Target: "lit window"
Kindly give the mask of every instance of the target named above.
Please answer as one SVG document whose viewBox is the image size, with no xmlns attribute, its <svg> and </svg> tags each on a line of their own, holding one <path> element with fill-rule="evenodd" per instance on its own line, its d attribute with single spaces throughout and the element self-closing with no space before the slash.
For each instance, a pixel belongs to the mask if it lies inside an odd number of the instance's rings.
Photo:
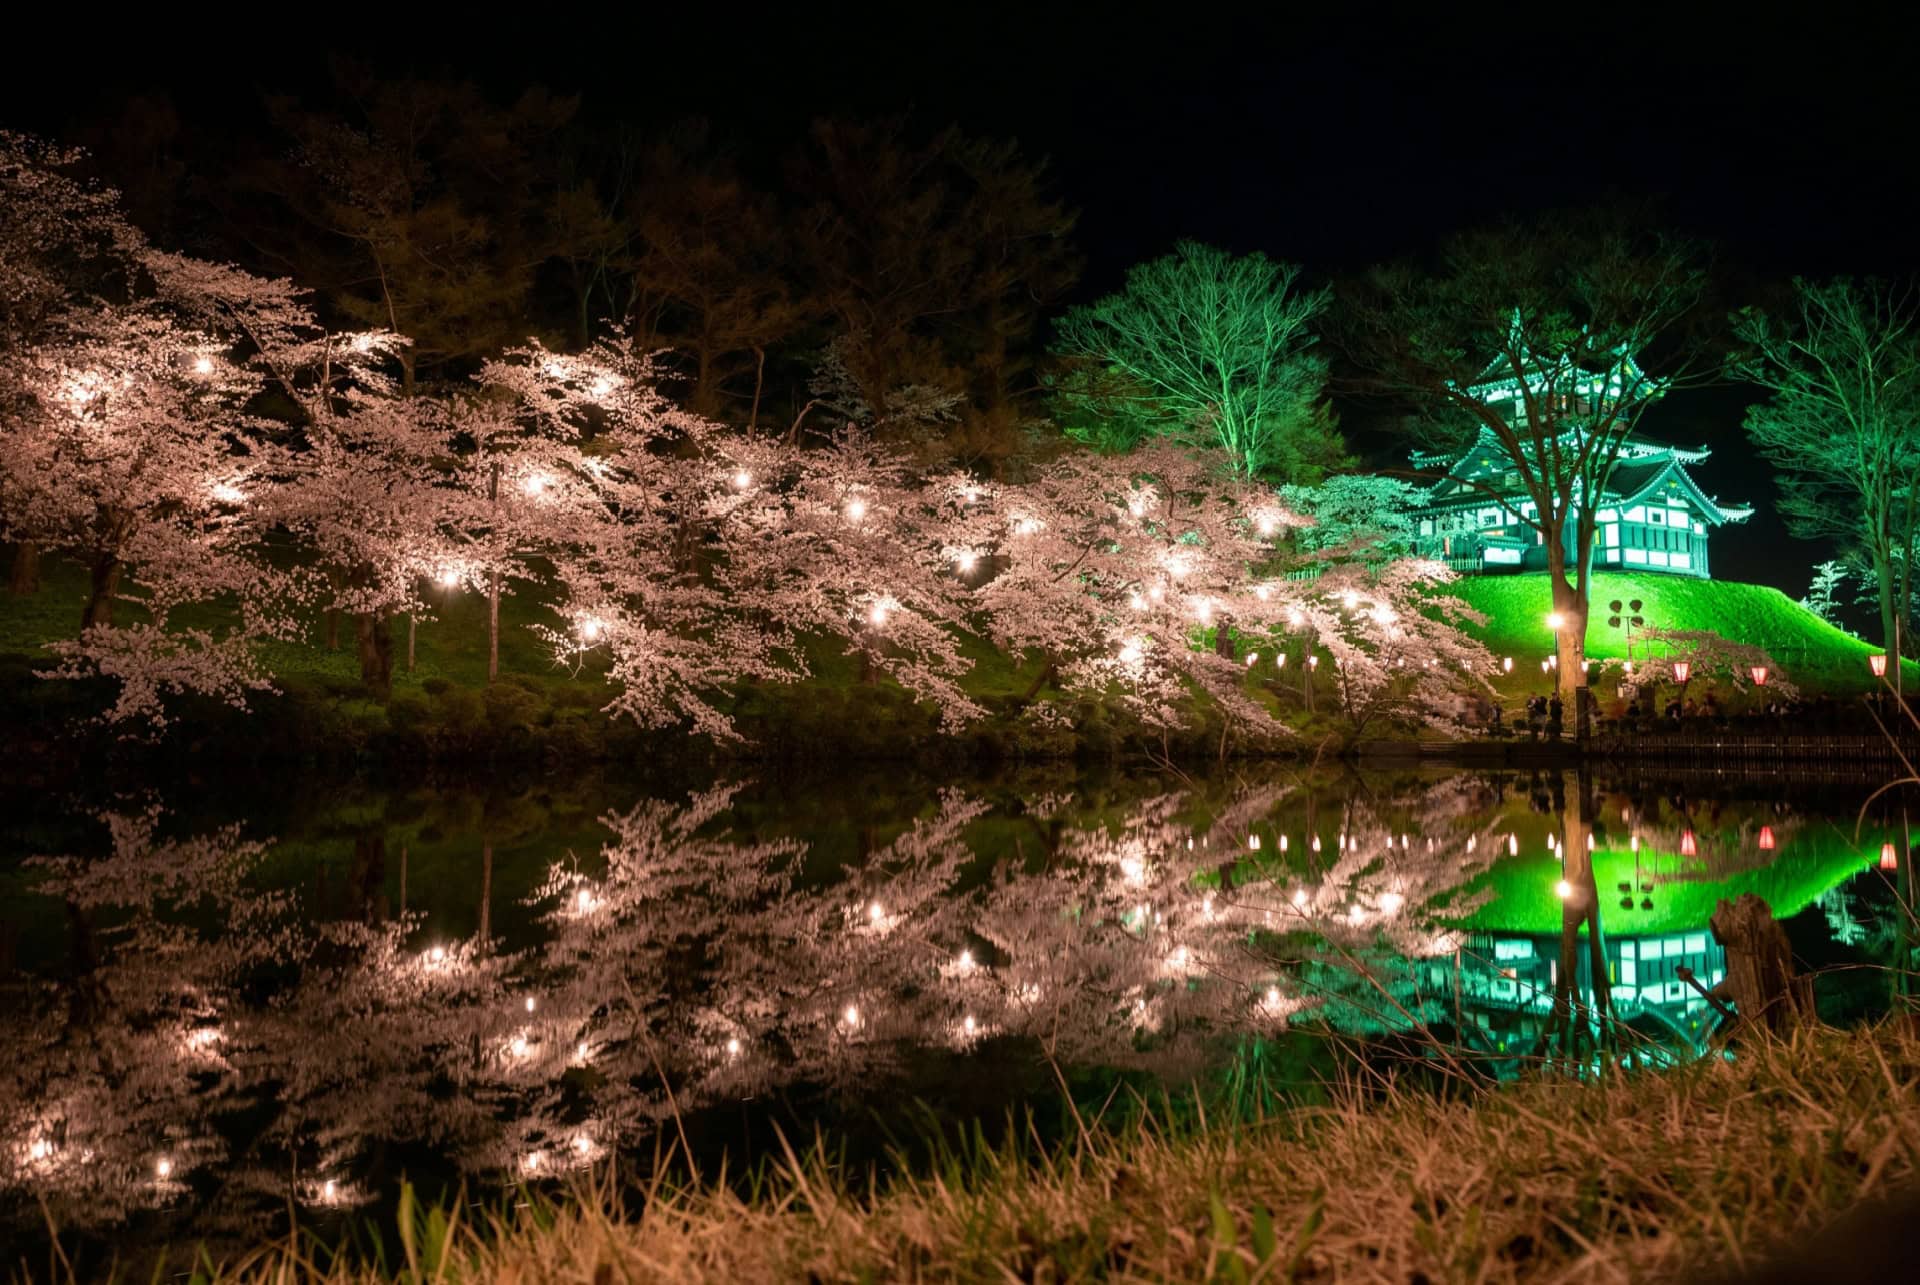
<svg viewBox="0 0 1920 1285">
<path fill-rule="evenodd" d="M 1676 569 L 1691 570 L 1691 559 L 1689 554 L 1683 553 L 1676 553 L 1671 556 L 1671 566 Z"/>
<path fill-rule="evenodd" d="M 1692 526 L 1693 532 L 1698 535 L 1705 535 L 1705 526 L 1700 521 L 1693 521 Z"/>
<path fill-rule="evenodd" d="M 1702 954 L 1707 950 L 1706 934 L 1688 934 L 1684 940 L 1684 950 L 1690 954 Z"/>
<path fill-rule="evenodd" d="M 1618 562 L 1620 559 L 1620 551 L 1616 548 L 1611 548 L 1604 550 L 1603 560 L 1607 562 Z"/>
<path fill-rule="evenodd" d="M 1643 565 L 1647 563 L 1648 555 L 1644 550 L 1628 548 L 1624 552 L 1624 561 L 1629 564 Z"/>
<path fill-rule="evenodd" d="M 1434 524 L 1432 519 L 1422 519 L 1420 523 L 1420 534 L 1423 536 L 1431 536 L 1434 532 Z"/>
<path fill-rule="evenodd" d="M 1604 526 L 1604 544 L 1609 547 L 1616 547 L 1619 543 L 1619 527 L 1617 523 L 1609 522 Z"/>
<path fill-rule="evenodd" d="M 1669 524 L 1683 529 L 1687 528 L 1689 521 L 1689 515 L 1687 510 L 1683 508 L 1670 508 L 1668 512 Z"/>
<path fill-rule="evenodd" d="M 1652 509 L 1646 511 L 1646 519 L 1650 524 L 1659 525 L 1663 525 L 1665 521 L 1665 511 L 1660 509 Z"/>
<path fill-rule="evenodd" d="M 1612 509 L 1601 509 L 1597 515 L 1597 520 L 1603 523 L 1610 523 L 1618 521 L 1618 514 L 1616 510 Z"/>
<path fill-rule="evenodd" d="M 1669 565 L 1669 555 L 1664 551 L 1655 550 L 1649 553 L 1648 558 L 1651 565 L 1664 567 Z"/>
<path fill-rule="evenodd" d="M 1635 506 L 1626 510 L 1624 517 L 1626 521 L 1638 523 L 1646 521 L 1646 509 L 1642 506 Z"/>
</svg>

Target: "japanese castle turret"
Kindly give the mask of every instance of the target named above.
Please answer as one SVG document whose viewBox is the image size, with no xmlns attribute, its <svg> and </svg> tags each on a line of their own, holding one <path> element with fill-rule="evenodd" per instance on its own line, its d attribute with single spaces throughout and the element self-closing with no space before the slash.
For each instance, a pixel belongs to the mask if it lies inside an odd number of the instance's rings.
<svg viewBox="0 0 1920 1285">
<path fill-rule="evenodd" d="M 1649 570 L 1704 578 L 1710 575 L 1709 538 L 1717 528 L 1750 517 L 1751 507 L 1721 504 L 1703 491 L 1688 471 L 1711 454 L 1705 446 L 1690 449 L 1654 442 L 1632 433 L 1621 442 L 1613 468 L 1598 498 L 1592 563 L 1596 570 Z M 1536 510 L 1508 455 L 1486 428 L 1462 455 L 1415 453 L 1416 467 L 1446 472 L 1416 516 L 1419 553 L 1445 559 L 1454 570 L 1496 572 L 1546 569 L 1547 561 L 1541 533 L 1528 524 Z M 1526 412 L 1517 379 L 1493 378 L 1490 370 L 1484 382 L 1471 385 L 1472 393 L 1497 407 L 1504 401 L 1517 424 L 1524 425 Z M 1575 523 L 1567 523 L 1568 557 L 1572 561 Z"/>
</svg>

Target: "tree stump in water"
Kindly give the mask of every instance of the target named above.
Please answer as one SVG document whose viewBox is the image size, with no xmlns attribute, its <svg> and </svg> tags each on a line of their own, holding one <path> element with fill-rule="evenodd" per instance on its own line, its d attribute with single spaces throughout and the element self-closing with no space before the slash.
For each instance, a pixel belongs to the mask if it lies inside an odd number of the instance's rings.
<svg viewBox="0 0 1920 1285">
<path fill-rule="evenodd" d="M 1721 900 L 1709 922 L 1714 938 L 1727 950 L 1726 978 L 1714 988 L 1714 996 L 1733 1001 L 1740 1025 L 1752 1024 L 1775 1033 L 1783 1033 L 1814 1016 L 1809 978 L 1797 975 L 1787 937 L 1764 898 L 1746 892 L 1733 901 Z"/>
</svg>

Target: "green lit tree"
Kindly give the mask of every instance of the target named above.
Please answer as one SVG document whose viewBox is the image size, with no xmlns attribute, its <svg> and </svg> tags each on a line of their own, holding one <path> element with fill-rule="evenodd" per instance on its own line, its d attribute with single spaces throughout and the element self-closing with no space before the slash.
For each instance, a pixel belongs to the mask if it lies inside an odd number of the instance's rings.
<svg viewBox="0 0 1920 1285">
<path fill-rule="evenodd" d="M 1056 353 L 1096 373 L 1087 382 L 1110 397 L 1130 381 L 1135 390 L 1122 403 L 1152 431 L 1179 435 L 1226 451 L 1239 475 L 1310 484 L 1341 463 L 1343 448 L 1324 397 L 1327 364 L 1314 349 L 1313 321 L 1327 305 L 1327 292 L 1298 289 L 1299 268 L 1255 254 L 1240 256 L 1187 240 L 1167 256 L 1133 267 L 1122 290 L 1067 314 L 1056 325 Z"/>
<path fill-rule="evenodd" d="M 1750 308 L 1736 319 L 1736 335 L 1744 345 L 1734 364 L 1735 374 L 1767 391 L 1769 399 L 1749 409 L 1745 426 L 1758 451 L 1779 469 L 1780 511 L 1794 534 L 1809 538 L 1836 538 L 1870 570 L 1881 619 L 1884 648 L 1897 658 L 1901 652 L 1900 619 L 1913 596 L 1912 555 L 1920 521 L 1920 320 L 1912 293 L 1877 282 L 1796 282 L 1796 303 L 1785 319 Z"/>
<path fill-rule="evenodd" d="M 1521 492 L 1536 512 L 1518 519 L 1540 533 L 1557 616 L 1558 678 L 1563 698 L 1579 709 L 1597 508 L 1584 500 L 1604 493 L 1623 446 L 1647 410 L 1671 388 L 1705 371 L 1699 330 L 1707 278 L 1695 248 L 1608 211 L 1508 224 L 1461 236 L 1445 247 L 1437 265 L 1398 264 L 1374 269 L 1344 291 L 1335 327 L 1355 369 L 1354 390 L 1413 408 L 1415 430 L 1433 450 L 1456 455 L 1480 441 L 1494 448 L 1503 467 L 1485 483 L 1490 494 Z M 1657 377 L 1641 368 L 1643 358 L 1657 363 Z"/>
</svg>

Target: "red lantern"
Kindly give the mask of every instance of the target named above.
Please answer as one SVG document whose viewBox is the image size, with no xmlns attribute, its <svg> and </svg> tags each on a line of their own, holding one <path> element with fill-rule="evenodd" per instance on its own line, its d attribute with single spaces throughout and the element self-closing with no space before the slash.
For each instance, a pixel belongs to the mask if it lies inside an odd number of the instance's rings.
<svg viewBox="0 0 1920 1285">
<path fill-rule="evenodd" d="M 1691 667 L 1690 662 L 1682 660 L 1674 663 L 1673 670 L 1675 681 L 1685 685 L 1689 678 Z"/>
<path fill-rule="evenodd" d="M 1883 844 L 1880 854 L 1879 866 L 1882 871 L 1896 871 L 1898 867 L 1898 858 L 1894 843 L 1888 842 Z"/>
<path fill-rule="evenodd" d="M 1867 658 L 1872 672 L 1875 677 L 1884 677 L 1887 666 L 1887 658 L 1885 654 L 1877 654 Z"/>
<path fill-rule="evenodd" d="M 1680 850 L 1683 856 L 1694 856 L 1698 852 L 1694 832 L 1687 830 L 1682 833 Z"/>
<path fill-rule="evenodd" d="M 1765 686 L 1768 675 L 1768 669 L 1764 666 L 1753 666 L 1749 671 L 1755 686 Z"/>
<path fill-rule="evenodd" d="M 1770 826 L 1763 826 L 1759 834 L 1758 845 L 1761 850 L 1772 851 L 1775 847 L 1775 837 Z"/>
</svg>

